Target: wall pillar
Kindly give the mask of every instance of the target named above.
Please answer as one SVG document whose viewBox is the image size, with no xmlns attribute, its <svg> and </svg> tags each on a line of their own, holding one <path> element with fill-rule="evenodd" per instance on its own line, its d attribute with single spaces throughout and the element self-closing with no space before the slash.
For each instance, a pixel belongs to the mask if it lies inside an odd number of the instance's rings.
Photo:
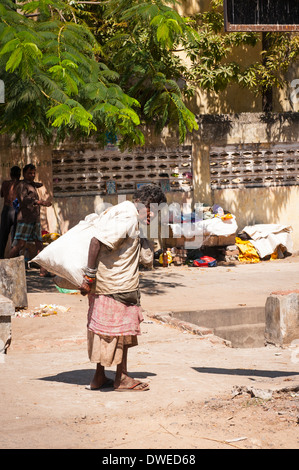
<svg viewBox="0 0 299 470">
<path fill-rule="evenodd" d="M 26 278 L 24 256 L 19 256 L 19 257 L 8 259 L 0 259 L 0 294 L 6 297 L 11 300 L 16 308 L 23 308 L 28 306 L 27 293 L 27 287 Z"/>
<path fill-rule="evenodd" d="M 299 290 L 295 291 L 284 291 L 272 293 L 267 299 L 265 309 L 266 322 L 265 331 L 265 336 L 266 342 L 279 346 L 283 346 L 289 344 L 293 341 L 299 339 Z"/>
</svg>

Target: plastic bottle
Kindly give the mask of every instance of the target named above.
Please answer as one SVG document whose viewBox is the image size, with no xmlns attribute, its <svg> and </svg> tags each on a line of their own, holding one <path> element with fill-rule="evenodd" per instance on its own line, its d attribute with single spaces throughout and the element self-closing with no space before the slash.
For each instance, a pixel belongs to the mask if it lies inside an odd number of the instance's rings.
<svg viewBox="0 0 299 470">
<path fill-rule="evenodd" d="M 167 250 L 168 249 L 164 248 L 163 253 L 163 267 L 168 267 L 168 255 Z"/>
</svg>

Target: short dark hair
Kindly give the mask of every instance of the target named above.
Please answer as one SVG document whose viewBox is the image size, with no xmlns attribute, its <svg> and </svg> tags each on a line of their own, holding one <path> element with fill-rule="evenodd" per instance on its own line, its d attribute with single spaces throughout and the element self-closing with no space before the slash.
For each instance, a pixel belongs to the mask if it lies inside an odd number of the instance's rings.
<svg viewBox="0 0 299 470">
<path fill-rule="evenodd" d="M 30 164 L 25 165 L 25 167 L 23 169 L 23 177 L 27 171 L 30 170 L 36 170 L 36 169 L 35 165 L 34 165 L 30 163 Z"/>
<path fill-rule="evenodd" d="M 13 166 L 10 170 L 10 174 L 11 178 L 20 178 L 21 174 L 21 170 L 20 167 L 16 166 Z"/>
<path fill-rule="evenodd" d="M 141 203 L 147 207 L 154 203 L 158 204 L 167 202 L 166 196 L 162 190 L 158 185 L 151 183 L 152 184 L 147 184 L 142 186 L 141 188 L 137 189 L 133 195 L 133 199 L 136 203 L 137 202 Z"/>
</svg>

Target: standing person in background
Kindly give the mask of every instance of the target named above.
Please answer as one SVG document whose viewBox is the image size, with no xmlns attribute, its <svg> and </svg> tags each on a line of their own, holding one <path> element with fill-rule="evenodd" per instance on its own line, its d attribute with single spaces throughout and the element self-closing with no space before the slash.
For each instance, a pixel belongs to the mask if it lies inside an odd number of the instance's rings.
<svg viewBox="0 0 299 470">
<path fill-rule="evenodd" d="M 88 353 L 91 362 L 97 363 L 96 371 L 88 389 L 93 390 L 112 385 L 105 373 L 105 367 L 116 366 L 116 375 L 113 385 L 115 391 L 144 391 L 149 389 L 149 384 L 132 379 L 129 375 L 127 368 L 127 356 L 129 348 L 137 345 L 137 337 L 140 333 L 140 323 L 143 319 L 140 306 L 139 283 L 139 269 L 140 251 L 139 222 L 149 225 L 154 213 L 153 206 L 166 202 L 166 198 L 160 187 L 153 184 L 149 184 L 136 191 L 133 197 L 134 202 L 125 201 L 107 210 L 102 217 L 100 227 L 95 234 L 90 243 L 87 265 L 80 289 L 82 295 L 89 295 L 89 306 L 87 326 L 88 332 Z"/>
<path fill-rule="evenodd" d="M 36 167 L 32 164 L 27 164 L 23 170 L 23 175 L 24 179 L 20 181 L 17 187 L 17 197 L 19 204 L 19 210 L 17 218 L 17 226 L 13 245 L 9 257 L 12 258 L 19 256 L 20 251 L 24 249 L 27 242 L 34 241 L 38 252 L 40 252 L 43 248 L 43 244 L 41 232 L 40 215 L 40 206 L 48 207 L 52 205 L 49 201 L 40 200 L 36 189 L 44 185 L 41 183 L 34 182 L 36 174 Z M 42 267 L 39 274 L 43 277 L 50 275 Z"/>
<path fill-rule="evenodd" d="M 16 189 L 20 179 L 21 173 L 21 169 L 17 166 L 13 166 L 10 171 L 10 180 L 3 181 L 1 188 L 1 195 L 4 199 L 4 204 L 1 216 L 0 239 L 0 259 L 4 259 L 5 251 L 6 247 L 9 236 L 11 233 L 11 243 L 13 242 L 16 226 L 16 212 L 15 208 L 13 204 L 16 198 Z"/>
</svg>

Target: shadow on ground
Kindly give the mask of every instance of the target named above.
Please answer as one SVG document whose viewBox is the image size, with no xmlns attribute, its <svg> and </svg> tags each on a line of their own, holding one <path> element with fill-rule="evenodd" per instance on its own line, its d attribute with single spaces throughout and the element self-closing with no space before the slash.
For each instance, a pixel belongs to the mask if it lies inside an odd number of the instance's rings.
<svg viewBox="0 0 299 470">
<path fill-rule="evenodd" d="M 28 269 L 26 271 L 27 293 L 32 293 L 51 292 L 55 292 L 57 293 L 58 291 L 53 281 L 53 278 L 47 277 L 41 277 L 39 273 L 39 269 Z"/>
<path fill-rule="evenodd" d="M 164 280 L 159 275 L 159 273 L 154 270 L 150 272 L 150 278 L 147 278 L 141 274 L 139 281 L 141 291 L 148 295 L 150 294 L 159 295 L 164 293 L 168 291 L 169 288 L 174 289 L 178 287 L 183 287 L 186 285 L 180 281 L 184 280 L 184 276 L 176 273 L 171 274 L 172 281 L 168 282 Z M 176 276 L 177 280 L 173 281 Z"/>
<path fill-rule="evenodd" d="M 212 374 L 227 375 L 247 376 L 260 377 L 270 377 L 268 378 L 286 377 L 295 375 L 299 375 L 298 371 L 294 372 L 288 371 L 266 370 L 242 369 L 230 369 L 222 368 L 200 367 L 193 367 L 193 369 L 200 373 Z"/>
<path fill-rule="evenodd" d="M 140 288 L 145 294 L 158 295 L 162 294 L 168 291 L 168 289 L 174 289 L 178 287 L 182 287 L 185 285 L 180 281 L 185 279 L 183 276 L 178 274 L 172 274 L 172 279 L 177 276 L 177 281 L 173 281 L 169 282 L 158 277 L 156 272 L 152 270 L 150 278 L 140 276 Z M 34 293 L 51 292 L 56 293 L 58 292 L 52 277 L 41 277 L 39 274 L 39 269 L 26 269 L 27 293 Z"/>
<path fill-rule="evenodd" d="M 88 385 L 93 377 L 95 369 L 81 369 L 79 370 L 75 370 L 63 372 L 57 374 L 52 376 L 42 377 L 37 380 L 40 380 L 54 382 L 58 382 L 62 383 L 80 385 Z M 137 379 L 144 379 L 150 376 L 154 376 L 155 374 L 148 372 L 130 372 L 130 377 Z M 109 370 L 106 374 L 108 378 L 114 380 L 114 375 Z"/>
</svg>

